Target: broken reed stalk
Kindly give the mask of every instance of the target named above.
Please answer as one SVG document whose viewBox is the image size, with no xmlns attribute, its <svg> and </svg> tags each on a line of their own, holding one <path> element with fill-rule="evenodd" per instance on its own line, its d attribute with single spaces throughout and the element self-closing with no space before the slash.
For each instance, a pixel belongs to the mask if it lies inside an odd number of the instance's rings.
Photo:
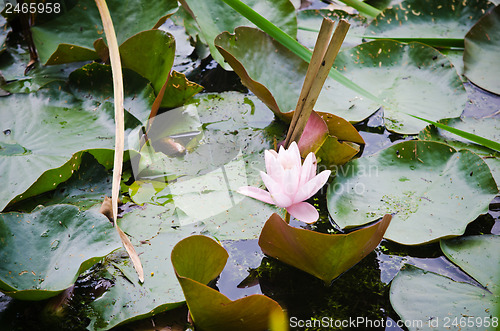
<svg viewBox="0 0 500 331">
<path fill-rule="evenodd" d="M 292 133 L 296 132 L 296 127 L 298 122 L 299 114 L 305 103 L 310 90 L 316 77 L 326 52 L 328 44 L 332 34 L 334 23 L 331 19 L 324 18 L 318 35 L 312 56 L 306 74 L 302 88 L 288 132 L 284 145 L 286 149 L 294 140 Z"/>
<path fill-rule="evenodd" d="M 126 234 L 120 229 L 117 222 L 118 204 L 118 197 L 119 193 L 123 161 L 124 145 L 124 111 L 123 102 L 124 98 L 122 70 L 117 39 L 109 11 L 105 0 L 95 0 L 97 6 L 100 14 L 108 44 L 113 81 L 115 119 L 115 146 L 112 189 L 112 213 L 114 225 L 121 239 L 123 244 L 131 259 L 138 275 L 140 281 L 144 283 L 144 275 L 142 266 L 139 258 L 134 248 Z"/>
<path fill-rule="evenodd" d="M 328 29 L 330 24 L 334 25 L 329 19 L 325 18 L 322 25 L 314 50 L 312 59 L 309 65 L 303 87 L 290 126 L 285 142 L 284 147 L 287 148 L 294 141 L 298 142 L 316 102 L 320 94 L 321 90 L 344 40 L 350 26 L 348 22 L 344 20 L 340 20 L 327 47 L 326 43 L 328 42 L 329 37 Z M 319 65 L 315 61 L 315 56 L 320 57 Z M 329 20 L 332 23 L 324 23 Z M 328 35 L 326 39 L 323 36 Z"/>
</svg>

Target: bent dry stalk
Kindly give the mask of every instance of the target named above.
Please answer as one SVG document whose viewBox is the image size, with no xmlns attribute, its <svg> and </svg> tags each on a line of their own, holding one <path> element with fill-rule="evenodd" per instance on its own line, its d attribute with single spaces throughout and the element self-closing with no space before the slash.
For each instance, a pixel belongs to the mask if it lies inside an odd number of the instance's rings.
<svg viewBox="0 0 500 331">
<path fill-rule="evenodd" d="M 124 113 L 123 102 L 124 98 L 123 85 L 123 79 L 118 44 L 110 14 L 105 0 L 95 0 L 100 14 L 109 48 L 110 59 L 112 71 L 113 81 L 115 120 L 115 147 L 112 188 L 112 212 L 114 225 L 121 239 L 123 244 L 131 259 L 140 281 L 144 283 L 144 274 L 141 262 L 132 244 L 127 236 L 119 227 L 117 222 L 118 204 L 118 200 L 123 162 L 124 144 Z"/>
</svg>

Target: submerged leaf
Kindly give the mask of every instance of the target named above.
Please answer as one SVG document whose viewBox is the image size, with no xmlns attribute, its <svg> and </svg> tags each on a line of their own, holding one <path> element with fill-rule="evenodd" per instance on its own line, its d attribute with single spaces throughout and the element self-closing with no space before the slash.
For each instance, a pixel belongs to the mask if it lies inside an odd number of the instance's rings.
<svg viewBox="0 0 500 331">
<path fill-rule="evenodd" d="M 357 263 L 376 248 L 380 242 L 391 220 L 391 215 L 385 215 L 381 221 L 362 229 L 346 234 L 325 234 L 303 229 L 295 228 L 287 224 L 277 214 L 273 214 L 266 223 L 259 239 L 259 245 L 264 253 L 281 261 L 304 271 L 321 279 L 327 284 Z"/>
</svg>

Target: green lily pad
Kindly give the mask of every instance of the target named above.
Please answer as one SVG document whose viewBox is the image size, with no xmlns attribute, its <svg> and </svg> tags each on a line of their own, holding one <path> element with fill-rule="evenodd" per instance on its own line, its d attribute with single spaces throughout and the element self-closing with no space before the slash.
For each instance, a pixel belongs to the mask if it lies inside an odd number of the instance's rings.
<svg viewBox="0 0 500 331">
<path fill-rule="evenodd" d="M 253 24 L 222 1 L 214 0 L 180 0 L 181 4 L 190 11 L 199 27 L 199 33 L 208 45 L 212 56 L 221 66 L 227 70 L 231 69 L 217 50 L 214 44 L 214 39 L 221 33 L 225 31 L 232 32 L 237 26 L 254 26 Z M 289 0 L 245 0 L 244 3 L 258 12 L 268 20 L 273 23 L 294 38 L 297 33 L 297 21 L 294 7 Z"/>
<path fill-rule="evenodd" d="M 155 29 L 141 32 L 126 40 L 120 47 L 120 53 L 123 67 L 131 69 L 150 81 L 157 96 L 170 75 L 161 105 L 163 107 L 169 108 L 178 107 L 182 105 L 190 98 L 203 89 L 200 85 L 190 81 L 181 73 L 175 71 L 171 71 L 175 55 L 175 41 L 173 37 L 170 33 L 160 30 Z"/>
<path fill-rule="evenodd" d="M 112 75 L 110 66 L 97 63 L 90 63 L 72 72 L 69 76 L 70 89 L 75 96 L 82 100 L 85 108 L 94 110 L 101 109 L 114 118 L 113 93 L 113 86 Z M 146 122 L 151 111 L 151 107 L 155 98 L 154 91 L 147 80 L 131 70 L 123 68 L 124 90 L 124 103 L 126 126 L 129 129 Z M 129 115 L 133 115 L 134 119 Z"/>
<path fill-rule="evenodd" d="M 68 179 L 73 171 L 77 169 L 79 164 L 79 151 L 95 148 L 113 149 L 114 141 L 114 119 L 102 112 L 92 112 L 84 110 L 78 101 L 58 91 L 56 97 L 51 95 L 50 91 L 45 94 L 40 93 L 25 95 L 18 94 L 7 97 L 0 98 L 0 107 L 2 111 L 0 115 L 0 166 L 2 173 L 0 184 L 3 188 L 0 194 L 0 210 L 3 210 L 10 201 L 17 197 L 16 201 L 54 189 L 60 183 Z M 36 182 L 45 172 L 51 169 L 55 169 L 42 180 Z M 31 187 L 30 192 L 23 195 Z"/>
<path fill-rule="evenodd" d="M 368 38 L 385 38 L 394 39 L 402 41 L 420 41 L 433 46 L 456 47 L 463 47 L 465 34 L 482 15 L 491 8 L 492 4 L 488 1 L 484 0 L 468 0 L 464 1 L 456 0 L 429 0 L 425 1 L 411 0 L 406 0 L 397 5 L 386 9 L 370 23 L 365 33 Z"/>
<path fill-rule="evenodd" d="M 94 48 L 94 41 L 104 36 L 101 19 L 95 2 L 90 0 L 82 0 L 67 12 L 45 23 L 31 28 L 33 37 L 41 62 L 45 64 L 57 64 L 90 60 L 99 58 Z M 127 3 L 126 7 L 122 1 L 115 0 L 107 2 L 119 44 L 139 32 L 153 28 L 164 21 L 166 16 L 172 13 L 177 7 L 177 0 L 164 0 L 158 1 L 153 5 L 146 1 L 136 1 Z"/>
<path fill-rule="evenodd" d="M 77 207 L 68 205 L 56 205 L 37 210 L 30 214 L 14 213 L 0 214 L 0 241 L 1 245 L 0 262 L 0 289 L 6 294 L 15 298 L 29 300 L 42 300 L 56 295 L 72 285 L 80 273 L 89 268 L 109 253 L 121 247 L 121 242 L 113 227 L 104 215 L 92 211 L 80 212 Z"/>
<path fill-rule="evenodd" d="M 460 78 L 447 58 L 433 48 L 419 43 L 405 44 L 389 40 L 381 40 L 360 45 L 339 53 L 334 64 L 335 68 L 348 78 L 366 89 L 386 102 L 384 109 L 385 126 L 391 131 L 408 134 L 415 134 L 425 127 L 425 123 L 408 115 L 412 114 L 434 120 L 460 116 L 466 101 L 466 94 Z M 262 32 L 252 28 L 240 27 L 235 30 L 235 34 L 223 33 L 216 38 L 216 46 L 247 86 L 277 114 L 290 112 L 295 106 L 307 68 L 307 64 L 289 51 Z M 332 79 L 328 77 L 314 109 L 319 112 L 331 113 L 353 122 L 363 121 L 381 106 L 363 98 Z M 266 62 L 259 61 L 260 57 L 266 57 Z"/>
<path fill-rule="evenodd" d="M 391 215 L 385 215 L 382 220 L 368 227 L 346 234 L 325 234 L 290 226 L 277 215 L 273 214 L 266 223 L 259 239 L 259 245 L 264 253 L 281 261 L 304 271 L 322 280 L 328 285 L 337 277 L 355 265 L 378 246 L 391 220 Z"/>
<path fill-rule="evenodd" d="M 156 94 L 158 94 L 166 81 L 173 64 L 175 51 L 175 41 L 173 37 L 170 33 L 156 29 L 139 32 L 120 45 L 119 49 L 122 62 L 122 66 L 133 70 L 151 82 Z"/>
<path fill-rule="evenodd" d="M 12 207 L 13 210 L 20 211 L 30 211 L 39 205 L 48 206 L 58 204 L 70 204 L 76 206 L 81 210 L 86 210 L 94 208 L 98 211 L 103 201 L 105 196 L 109 196 L 111 191 L 111 174 L 100 164 L 96 160 L 89 152 L 79 153 L 81 155 L 79 168 L 75 171 L 68 180 L 58 185 L 56 189 L 43 195 L 33 197 L 18 204 Z"/>
<path fill-rule="evenodd" d="M 334 10 L 323 9 L 319 10 L 303 10 L 297 12 L 297 22 L 298 26 L 297 35 L 297 40 L 303 45 L 311 49 L 314 48 L 323 18 L 325 17 L 337 22 L 341 19 L 347 20 L 351 25 L 344 41 L 341 49 L 349 48 L 360 44 L 363 42 L 362 37 L 367 25 L 367 19 L 359 15 L 353 15 L 341 10 Z"/>
<path fill-rule="evenodd" d="M 446 256 L 454 263 L 471 276 L 484 287 L 473 284 L 455 281 L 445 276 L 425 271 L 421 269 L 408 266 L 401 270 L 392 282 L 390 293 L 390 298 L 392 305 L 403 321 L 421 321 L 421 326 L 414 325 L 409 327 L 409 330 L 418 330 L 423 328 L 460 330 L 467 329 L 495 329 L 499 325 L 498 317 L 495 313 L 496 308 L 500 302 L 500 294 L 498 286 L 500 280 L 498 271 L 500 267 L 500 260 L 497 253 L 500 248 L 500 237 L 493 235 L 480 235 L 441 241 L 441 247 Z"/>
<path fill-rule="evenodd" d="M 498 94 L 500 94 L 500 83 L 497 78 L 500 74 L 500 66 L 498 63 L 498 55 L 500 51 L 500 4 L 491 11 L 482 17 L 470 30 L 465 37 L 465 46 L 463 59 L 465 68 L 465 75 L 475 84 L 488 91 Z"/>
<path fill-rule="evenodd" d="M 457 149 L 468 149 L 481 156 L 486 163 L 490 168 L 492 174 L 497 184 L 500 185 L 500 153 L 480 145 L 471 142 L 456 135 L 452 134 L 447 131 L 439 129 L 431 124 L 419 133 L 419 138 L 423 140 L 429 140 L 443 142 Z M 493 141 L 500 141 L 500 125 L 497 119 L 493 118 L 486 118 L 478 119 L 466 117 L 455 119 L 445 119 L 438 122 L 458 129 L 476 134 Z"/>
<path fill-rule="evenodd" d="M 172 71 L 169 79 L 161 105 L 161 107 L 166 108 L 170 108 L 179 107 L 186 103 L 190 99 L 195 95 L 203 90 L 202 86 L 198 84 L 188 80 L 185 75 L 176 71 Z"/>
<path fill-rule="evenodd" d="M 192 236 L 179 242 L 172 251 L 171 259 L 178 279 L 182 287 L 191 316 L 197 329 L 204 330 L 265 330 L 269 328 L 272 316 L 280 321 L 276 323 L 285 325 L 286 321 L 285 315 L 277 302 L 263 295 L 252 295 L 233 301 L 222 294 L 206 285 L 211 280 L 215 278 L 223 269 L 228 257 L 227 251 L 215 241 L 205 236 Z M 275 313 L 279 317 L 273 316 Z"/>
<path fill-rule="evenodd" d="M 478 155 L 467 150 L 458 151 L 447 145 L 435 142 L 419 141 L 407 141 L 392 146 L 376 154 L 358 159 L 346 164 L 337 171 L 337 176 L 330 186 L 327 195 L 328 210 L 336 223 L 342 227 L 351 227 L 368 223 L 388 213 L 395 213 L 392 221 L 385 234 L 385 238 L 407 245 L 417 245 L 463 234 L 467 225 L 479 215 L 487 212 L 489 204 L 499 191 L 487 165 Z"/>
</svg>

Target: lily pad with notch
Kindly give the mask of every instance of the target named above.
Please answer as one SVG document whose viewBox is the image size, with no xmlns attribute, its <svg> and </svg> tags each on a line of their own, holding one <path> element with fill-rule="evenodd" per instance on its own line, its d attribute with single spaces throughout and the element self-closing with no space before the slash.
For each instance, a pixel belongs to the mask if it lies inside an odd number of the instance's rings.
<svg viewBox="0 0 500 331">
<path fill-rule="evenodd" d="M 368 223 L 387 213 L 395 213 L 392 221 L 385 234 L 385 238 L 406 245 L 416 245 L 434 242 L 441 238 L 448 238 L 462 235 L 467 225 L 480 215 L 487 212 L 490 202 L 498 193 L 498 188 L 487 165 L 480 156 L 468 150 L 457 150 L 445 144 L 425 141 L 407 141 L 392 146 L 375 154 L 352 161 L 339 168 L 336 177 L 329 187 L 327 195 L 327 204 L 330 215 L 339 226 L 348 228 Z"/>
<path fill-rule="evenodd" d="M 401 270 L 392 282 L 390 293 L 391 304 L 403 321 L 422 321 L 422 328 L 448 326 L 448 328 L 459 330 L 473 325 L 473 328 L 490 327 L 496 328 L 498 324 L 498 305 L 500 301 L 499 277 L 500 261 L 496 253 L 500 248 L 500 237 L 495 235 L 478 235 L 441 241 L 441 247 L 446 257 L 473 278 L 477 283 L 455 281 L 445 276 L 414 267 L 408 266 Z M 409 330 L 418 330 L 418 326 L 409 326 Z"/>
</svg>

